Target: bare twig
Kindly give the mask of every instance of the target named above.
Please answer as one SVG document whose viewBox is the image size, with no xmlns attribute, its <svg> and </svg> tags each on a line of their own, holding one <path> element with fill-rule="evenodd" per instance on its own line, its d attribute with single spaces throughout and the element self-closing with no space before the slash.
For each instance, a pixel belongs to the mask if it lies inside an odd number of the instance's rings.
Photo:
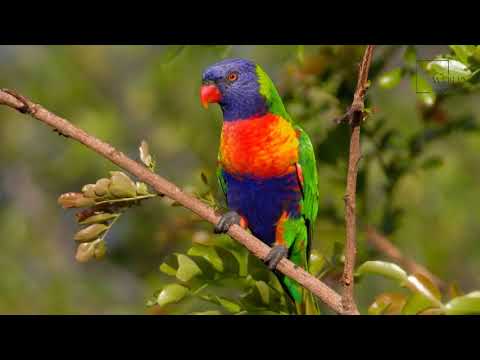
<svg viewBox="0 0 480 360">
<path fill-rule="evenodd" d="M 220 217 L 213 209 L 194 197 L 182 191 L 175 185 L 154 173 L 141 164 L 131 159 L 117 149 L 89 134 L 62 118 L 50 112 L 43 107 L 30 101 L 25 97 L 11 90 L 0 90 L 0 103 L 23 113 L 27 114 L 53 128 L 61 134 L 77 141 L 106 158 L 126 171 L 132 174 L 142 181 L 148 184 L 160 194 L 163 194 L 179 203 L 210 223 L 215 224 L 219 221 Z M 342 305 L 341 296 L 322 282 L 284 257 L 279 263 L 277 270 L 296 281 L 315 295 L 335 312 L 341 314 L 347 314 Z M 228 232 L 231 237 L 241 243 L 257 257 L 264 260 L 271 248 L 237 225 L 233 225 Z"/>
<path fill-rule="evenodd" d="M 346 240 L 345 249 L 345 262 L 342 280 L 343 280 L 342 305 L 346 313 L 358 314 L 358 310 L 354 298 L 354 273 L 356 253 L 356 215 L 355 211 L 356 203 L 356 184 L 357 180 L 358 164 L 361 157 L 360 140 L 360 126 L 363 119 L 364 107 L 364 99 L 368 86 L 368 74 L 372 58 L 374 46 L 369 44 L 365 51 L 359 70 L 357 85 L 352 104 L 350 108 L 340 121 L 347 121 L 351 127 L 351 131 L 348 168 L 345 201 Z"/>
<path fill-rule="evenodd" d="M 373 227 L 368 225 L 367 230 L 367 241 L 379 251 L 411 273 L 420 273 L 427 277 L 441 289 L 445 289 L 447 286 L 444 281 L 433 274 L 430 271 L 420 264 L 411 259 L 406 257 L 403 253 L 382 234 Z"/>
</svg>

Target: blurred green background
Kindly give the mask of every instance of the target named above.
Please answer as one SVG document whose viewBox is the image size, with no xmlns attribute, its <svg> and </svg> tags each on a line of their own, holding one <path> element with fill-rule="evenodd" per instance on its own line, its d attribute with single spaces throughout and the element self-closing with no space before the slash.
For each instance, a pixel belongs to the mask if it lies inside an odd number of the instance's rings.
<svg viewBox="0 0 480 360">
<path fill-rule="evenodd" d="M 336 127 L 331 121 L 342 113 L 351 100 L 356 81 L 357 65 L 363 53 L 364 46 L 0 46 L 0 87 L 14 89 L 136 159 L 140 140 L 146 139 L 157 162 L 157 172 L 186 190 L 202 189 L 200 173 L 205 172 L 213 181 L 221 123 L 220 108 L 213 106 L 204 112 L 199 101 L 199 86 L 203 68 L 225 57 L 247 57 L 262 65 L 277 85 L 291 115 L 304 125 L 316 145 L 320 179 L 321 207 L 314 247 L 327 254 L 344 239 L 343 202 L 346 168 L 348 129 L 344 126 Z M 185 250 L 193 237 L 209 234 L 211 226 L 197 223 L 189 211 L 155 199 L 129 211 L 115 226 L 107 239 L 109 250 L 105 260 L 79 264 L 74 260 L 75 246 L 72 237 L 77 228 L 72 211 L 62 210 L 56 201 L 61 193 L 75 191 L 116 169 L 112 164 L 79 144 L 58 135 L 41 123 L 0 106 L 0 313 L 41 314 L 146 314 L 145 300 L 165 282 L 158 270 L 158 265 L 174 252 Z M 371 224 L 378 226 L 404 253 L 449 283 L 455 281 L 465 290 L 480 288 L 479 264 L 480 164 L 480 134 L 475 131 L 458 131 L 430 144 L 421 154 L 422 159 L 441 158 L 441 164 L 433 169 L 414 170 L 401 178 L 390 198 L 384 190 L 386 178 L 374 161 L 364 162 L 359 181 L 360 226 Z M 478 122 L 480 111 L 478 96 L 474 92 L 450 97 L 441 104 L 446 117 L 426 117 L 407 79 L 391 90 L 381 87 L 376 80 L 381 73 L 401 64 L 404 46 L 379 46 L 376 51 L 368 100 L 374 111 L 367 121 L 367 130 L 380 121 L 397 135 L 390 151 L 392 157 L 409 137 L 466 116 Z M 364 310 L 378 292 L 388 290 L 390 282 L 373 277 L 361 282 L 357 287 L 360 308 Z M 366 243 L 364 232 L 359 228 L 359 262 L 383 257 Z M 428 59 L 448 51 L 448 46 L 416 46 L 417 58 Z M 403 211 L 393 226 L 385 220 L 386 202 Z M 371 146 L 368 136 L 363 139 L 364 152 L 368 152 Z"/>
</svg>

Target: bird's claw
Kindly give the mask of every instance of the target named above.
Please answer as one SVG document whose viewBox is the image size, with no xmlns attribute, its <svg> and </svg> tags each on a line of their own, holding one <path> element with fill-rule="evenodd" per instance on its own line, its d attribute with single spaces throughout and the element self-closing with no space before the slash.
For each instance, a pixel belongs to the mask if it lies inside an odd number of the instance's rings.
<svg viewBox="0 0 480 360">
<path fill-rule="evenodd" d="M 281 245 L 274 245 L 266 257 L 264 261 L 266 262 L 268 267 L 270 270 L 274 270 L 277 266 L 281 259 L 287 256 L 288 254 L 288 250 L 285 246 Z"/>
<path fill-rule="evenodd" d="M 228 212 L 222 215 L 219 221 L 215 226 L 214 229 L 214 233 L 216 234 L 220 234 L 228 232 L 229 228 L 234 224 L 240 225 L 241 223 L 241 217 L 237 212 L 233 211 L 228 211 Z"/>
</svg>

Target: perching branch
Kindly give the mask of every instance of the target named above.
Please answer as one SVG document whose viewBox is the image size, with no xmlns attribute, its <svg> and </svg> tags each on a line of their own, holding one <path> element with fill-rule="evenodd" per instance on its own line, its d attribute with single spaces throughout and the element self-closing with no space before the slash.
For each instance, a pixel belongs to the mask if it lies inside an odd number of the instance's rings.
<svg viewBox="0 0 480 360">
<path fill-rule="evenodd" d="M 364 99 L 368 85 L 368 74 L 372 58 L 374 46 L 369 44 L 366 49 L 361 63 L 359 69 L 358 79 L 353 101 L 350 108 L 340 121 L 347 121 L 351 127 L 351 131 L 346 191 L 345 198 L 345 216 L 346 228 L 345 261 L 344 270 L 342 278 L 343 283 L 342 304 L 344 312 L 351 314 L 358 314 L 358 310 L 354 298 L 354 273 L 356 253 L 356 215 L 355 211 L 356 203 L 356 187 L 358 168 L 358 164 L 361 156 L 360 141 L 360 126 L 363 119 L 364 111 Z"/>
<path fill-rule="evenodd" d="M 404 268 L 410 273 L 421 273 L 430 279 L 436 285 L 440 288 L 446 289 L 445 282 L 430 272 L 430 271 L 420 264 L 411 259 L 406 257 L 403 253 L 382 234 L 373 227 L 368 225 L 367 230 L 367 241 L 379 251 L 384 254 L 395 262 L 396 262 Z"/>
<path fill-rule="evenodd" d="M 43 107 L 32 102 L 23 96 L 12 91 L 0 89 L 0 103 L 23 113 L 28 114 L 51 127 L 60 134 L 75 140 L 101 155 L 142 181 L 150 185 L 155 191 L 172 199 L 210 223 L 216 224 L 220 218 L 213 209 L 194 197 L 181 191 L 178 187 L 151 171 L 141 164 L 131 159 L 110 145 L 94 137 L 62 118 L 50 112 Z M 296 281 L 315 295 L 335 312 L 341 314 L 348 314 L 352 311 L 345 311 L 342 302 L 341 296 L 329 287 L 303 269 L 284 258 L 278 263 L 277 270 Z M 231 237 L 241 243 L 257 257 L 264 260 L 271 248 L 237 225 L 232 225 L 228 233 Z"/>
</svg>

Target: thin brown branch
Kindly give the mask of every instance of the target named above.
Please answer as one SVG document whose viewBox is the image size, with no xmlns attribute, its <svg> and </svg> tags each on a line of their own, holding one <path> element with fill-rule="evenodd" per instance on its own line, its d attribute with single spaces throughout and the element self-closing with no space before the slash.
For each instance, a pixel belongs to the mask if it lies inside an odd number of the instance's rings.
<svg viewBox="0 0 480 360">
<path fill-rule="evenodd" d="M 368 74 L 372 58 L 374 46 L 369 44 L 365 51 L 359 70 L 357 85 L 352 104 L 346 115 L 342 119 L 342 121 L 348 121 L 351 127 L 348 168 L 345 201 L 346 242 L 345 245 L 345 261 L 344 270 L 342 278 L 343 285 L 342 298 L 342 303 L 345 313 L 358 314 L 358 310 L 354 298 L 354 272 L 356 256 L 356 189 L 358 166 L 361 157 L 360 138 L 360 126 L 363 119 L 364 111 L 364 99 L 368 86 Z"/>
<path fill-rule="evenodd" d="M 53 128 L 60 134 L 77 141 L 99 154 L 151 186 L 155 191 L 172 199 L 210 223 L 216 224 L 220 218 L 213 209 L 194 197 L 180 190 L 177 186 L 151 171 L 141 164 L 131 159 L 109 144 L 102 141 L 73 125 L 68 121 L 50 112 L 40 105 L 34 103 L 20 94 L 10 90 L 0 90 L 0 103 L 23 113 L 27 114 Z M 296 281 L 315 295 L 336 313 L 346 314 L 342 305 L 341 296 L 322 282 L 284 257 L 279 263 L 277 270 Z M 231 237 L 243 245 L 257 257 L 264 260 L 271 248 L 237 225 L 233 225 L 228 232 Z"/>
<path fill-rule="evenodd" d="M 389 239 L 372 226 L 367 226 L 367 242 L 369 243 L 379 251 L 411 273 L 420 273 L 427 277 L 436 285 L 441 289 L 445 289 L 447 286 L 444 281 L 433 274 L 422 265 L 417 263 L 413 260 L 405 256 L 394 244 L 389 241 Z"/>
</svg>

